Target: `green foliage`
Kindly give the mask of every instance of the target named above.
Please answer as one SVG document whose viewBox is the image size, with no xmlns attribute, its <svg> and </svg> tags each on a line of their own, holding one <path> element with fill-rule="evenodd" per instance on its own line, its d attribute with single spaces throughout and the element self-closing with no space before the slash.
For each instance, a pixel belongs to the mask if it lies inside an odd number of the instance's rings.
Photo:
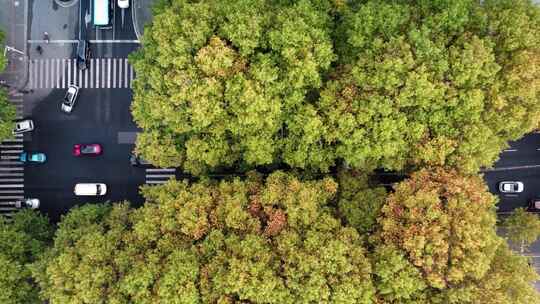
<svg viewBox="0 0 540 304">
<path fill-rule="evenodd" d="M 279 139 L 285 120 L 306 105 L 303 97 L 308 89 L 322 86 L 322 71 L 327 70 L 334 59 L 328 25 L 330 21 L 329 16 L 304 0 L 291 5 L 279 5 L 257 0 L 188 3 L 182 0 L 174 0 L 168 9 L 158 9 L 158 14 L 148 28 L 143 39 L 144 47 L 130 58 L 139 76 L 134 83 L 134 102 L 132 108 L 134 119 L 146 132 L 137 140 L 137 151 L 150 161 L 161 166 L 181 166 L 193 173 L 199 173 L 222 166 L 231 166 L 237 163 L 253 166 L 276 163 L 283 143 Z"/>
<path fill-rule="evenodd" d="M 7 65 L 7 59 L 4 55 L 3 51 L 1 52 L 0 53 L 0 72 L 4 71 Z M 5 34 L 1 29 L 0 31 L 0 49 L 4 50 L 4 46 Z"/>
<path fill-rule="evenodd" d="M 373 267 L 374 281 L 379 297 L 383 299 L 385 303 L 401 303 L 409 301 L 413 302 L 423 297 L 423 292 L 427 289 L 427 285 L 422 276 L 421 271 L 408 260 L 403 252 L 392 246 L 383 245 L 376 248 L 372 260 L 374 265 Z"/>
<path fill-rule="evenodd" d="M 7 93 L 4 88 L 0 88 L 0 141 L 11 138 L 12 134 L 13 126 L 13 122 L 16 117 L 16 109 L 14 105 L 9 102 Z"/>
<path fill-rule="evenodd" d="M 343 170 L 339 172 L 338 176 L 339 186 L 339 194 L 338 207 L 340 212 L 345 218 L 348 224 L 354 227 L 362 234 L 368 235 L 375 230 L 376 220 L 380 216 L 380 212 L 386 198 L 386 190 L 382 187 L 371 187 L 368 180 L 369 176 L 358 172 L 352 172 Z"/>
<path fill-rule="evenodd" d="M 33 281 L 31 276 L 30 263 L 34 262 L 47 246 L 52 237 L 52 230 L 46 218 L 41 216 L 35 212 L 30 210 L 24 210 L 15 214 L 12 220 L 8 222 L 4 217 L 0 217 L 0 270 L 2 274 L 0 278 L 0 302 L 8 304 L 31 303 L 40 303 L 38 296 L 38 290 Z"/>
<path fill-rule="evenodd" d="M 428 285 L 438 289 L 443 289 L 458 285 L 466 280 L 478 280 L 484 277 L 489 268 L 500 239 L 495 233 L 495 217 L 494 206 L 497 199 L 489 192 L 480 177 L 474 176 L 469 177 L 461 176 L 454 171 L 445 171 L 441 169 L 433 169 L 433 171 L 422 170 L 412 175 L 410 179 L 398 184 L 394 193 L 390 194 L 382 210 L 382 215 L 379 220 L 380 229 L 378 237 L 383 244 L 392 245 L 404 251 L 411 263 L 421 269 Z"/>
<path fill-rule="evenodd" d="M 354 229 L 344 226 L 334 215 L 329 205 L 337 190 L 337 184 L 330 179 L 303 182 L 288 174 L 277 172 L 265 179 L 253 173 L 244 181 L 237 179 L 219 182 L 206 180 L 190 185 L 186 182 L 172 181 L 160 187 L 148 187 L 143 190 L 147 203 L 139 209 L 130 209 L 124 204 L 109 206 L 88 205 L 71 211 L 60 223 L 54 247 L 34 269 L 44 297 L 54 303 L 157 303 L 162 302 L 185 303 L 229 303 L 240 302 L 265 303 L 372 303 L 375 291 L 370 278 L 371 266 L 358 234 Z"/>
<path fill-rule="evenodd" d="M 527 245 L 534 243 L 540 236 L 540 220 L 537 214 L 529 213 L 523 208 L 519 208 L 514 210 L 510 216 L 504 220 L 503 225 L 507 230 L 508 236 L 510 240 Z"/>
<path fill-rule="evenodd" d="M 471 288 L 471 299 L 468 303 L 491 303 L 495 304 L 532 303 L 540 303 L 540 295 L 531 282 L 537 282 L 540 278 L 534 268 L 529 265 L 528 258 L 517 254 L 511 251 L 508 247 L 505 242 L 501 242 L 496 252 L 489 271 L 487 273 L 482 280 L 476 282 L 475 288 Z M 455 303 L 464 303 L 460 302 L 455 301 Z M 457 292 L 458 297 L 460 292 Z"/>
<path fill-rule="evenodd" d="M 492 164 L 508 140 L 515 139 L 536 127 L 540 121 L 539 85 L 540 69 L 540 9 L 528 0 L 494 0 L 490 1 L 452 0 L 409 2 L 399 1 L 365 1 L 348 4 L 344 1 L 306 0 L 298 1 L 226 0 L 191 2 L 176 0 L 156 10 L 156 17 L 145 33 L 143 48 L 131 58 L 138 75 L 134 85 L 133 116 L 144 132 L 137 143 L 137 151 L 159 166 L 176 166 L 197 174 L 229 167 L 251 167 L 284 163 L 288 166 L 325 172 L 342 159 L 355 169 L 367 170 L 378 167 L 390 169 L 447 165 L 471 173 Z"/>
<path fill-rule="evenodd" d="M 474 1 L 462 0 L 457 1 L 427 1 L 416 4 L 370 1 L 346 16 L 340 27 L 342 41 L 338 44 L 345 70 L 337 80 L 330 81 L 321 95 L 322 112 L 329 117 L 323 124 L 330 126 L 329 131 L 338 143 L 336 152 L 354 167 L 380 167 L 400 169 L 410 165 L 446 165 L 456 167 L 466 172 L 476 172 L 480 166 L 489 166 L 498 156 L 499 152 L 509 139 L 514 139 L 533 129 L 539 111 L 538 94 L 538 65 L 523 65 L 524 61 L 535 62 L 539 59 L 540 9 L 520 0 L 516 6 L 505 6 L 502 1 L 487 1 L 484 6 Z M 499 49 L 508 42 L 505 33 L 523 34 L 520 51 L 505 52 Z M 501 15 L 512 14 L 514 22 L 504 23 L 504 30 L 498 31 Z M 522 85 L 530 90 L 510 90 L 508 78 L 512 79 L 513 86 Z M 516 93 L 512 97 L 505 94 Z"/>
<path fill-rule="evenodd" d="M 15 106 L 8 101 L 8 97 L 7 93 L 4 88 L 0 88 L 0 141 L 10 138 L 12 136 L 13 122 L 16 117 L 16 110 Z M 7 58 L 3 56 L 3 52 L 0 52 L 0 73 L 4 70 L 7 65 Z M 4 32 L 0 31 L 0 49 L 3 50 L 3 45 L 5 36 Z"/>
</svg>

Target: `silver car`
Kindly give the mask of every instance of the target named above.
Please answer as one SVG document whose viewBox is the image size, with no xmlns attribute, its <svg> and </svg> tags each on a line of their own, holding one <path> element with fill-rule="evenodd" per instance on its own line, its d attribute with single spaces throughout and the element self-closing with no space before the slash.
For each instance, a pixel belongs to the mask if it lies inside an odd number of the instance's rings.
<svg viewBox="0 0 540 304">
<path fill-rule="evenodd" d="M 27 199 L 15 201 L 15 207 L 18 208 L 26 208 L 35 209 L 39 208 L 40 204 L 40 200 L 36 198 L 27 198 Z"/>
<path fill-rule="evenodd" d="M 78 87 L 74 85 L 70 85 L 62 101 L 61 106 L 61 110 L 66 113 L 71 113 L 76 101 L 78 96 L 79 89 Z"/>
<path fill-rule="evenodd" d="M 27 120 L 20 121 L 15 123 L 15 127 L 13 131 L 11 132 L 14 134 L 19 134 L 32 131 L 33 129 L 34 131 L 34 124 L 32 120 L 31 119 L 27 119 Z"/>
<path fill-rule="evenodd" d="M 504 181 L 499 183 L 499 191 L 502 193 L 519 193 L 523 192 L 524 188 L 524 186 L 522 182 L 518 181 Z"/>
</svg>

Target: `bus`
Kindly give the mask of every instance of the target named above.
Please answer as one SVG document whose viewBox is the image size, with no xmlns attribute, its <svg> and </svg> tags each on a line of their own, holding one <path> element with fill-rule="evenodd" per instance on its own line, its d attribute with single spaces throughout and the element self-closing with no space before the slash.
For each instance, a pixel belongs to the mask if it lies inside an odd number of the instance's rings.
<svg viewBox="0 0 540 304">
<path fill-rule="evenodd" d="M 104 28 L 109 28 L 112 26 L 111 9 L 110 0 L 93 0 L 93 23 L 95 27 Z"/>
</svg>

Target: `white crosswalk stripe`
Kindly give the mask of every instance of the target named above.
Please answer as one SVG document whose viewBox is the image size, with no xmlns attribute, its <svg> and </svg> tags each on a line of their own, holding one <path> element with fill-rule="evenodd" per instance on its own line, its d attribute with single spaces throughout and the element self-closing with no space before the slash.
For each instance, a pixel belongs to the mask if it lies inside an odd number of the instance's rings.
<svg viewBox="0 0 540 304">
<path fill-rule="evenodd" d="M 174 179 L 176 174 L 176 169 L 172 168 L 149 168 L 145 169 L 145 184 L 150 185 L 155 185 L 162 184 L 166 183 L 170 178 Z"/>
<path fill-rule="evenodd" d="M 81 88 L 131 88 L 131 84 L 135 76 L 133 68 L 129 63 L 127 58 L 90 58 L 90 69 L 81 70 L 77 68 L 76 59 L 54 58 L 47 58 L 43 59 L 31 59 L 29 65 L 29 88 L 34 89 L 57 88 L 65 88 L 71 84 L 75 84 Z"/>
</svg>

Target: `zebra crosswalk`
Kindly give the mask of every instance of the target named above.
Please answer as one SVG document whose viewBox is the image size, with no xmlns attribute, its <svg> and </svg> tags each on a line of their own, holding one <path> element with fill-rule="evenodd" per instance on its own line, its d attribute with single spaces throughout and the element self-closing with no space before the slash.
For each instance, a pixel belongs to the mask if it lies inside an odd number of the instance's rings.
<svg viewBox="0 0 540 304">
<path fill-rule="evenodd" d="M 24 166 L 19 160 L 19 154 L 23 152 L 24 148 L 22 134 L 17 134 L 11 139 L 5 140 L 0 143 L 0 214 L 5 216 L 10 217 L 19 209 L 15 201 L 24 199 Z M 16 108 L 16 116 L 18 120 L 23 117 L 23 95 L 20 93 L 10 94 L 9 98 L 10 102 L 14 104 Z"/>
<path fill-rule="evenodd" d="M 72 84 L 76 85 L 81 88 L 131 88 L 131 83 L 135 76 L 133 68 L 128 62 L 128 58 L 91 58 L 89 68 L 83 70 L 77 69 L 76 59 L 56 58 L 47 58 L 45 59 L 32 59 L 29 63 L 29 89 L 62 88 L 66 88 Z"/>
<path fill-rule="evenodd" d="M 174 179 L 176 175 L 176 169 L 174 168 L 148 168 L 146 169 L 145 170 L 145 184 L 150 185 L 155 185 L 162 184 L 166 183 L 169 179 L 173 178 Z"/>
<path fill-rule="evenodd" d="M 19 155 L 23 150 L 23 138 L 21 133 L 13 139 L 3 141 L 0 145 L 0 214 L 10 217 L 18 210 L 15 201 L 24 199 L 24 169 L 23 165 L 19 160 Z"/>
</svg>

